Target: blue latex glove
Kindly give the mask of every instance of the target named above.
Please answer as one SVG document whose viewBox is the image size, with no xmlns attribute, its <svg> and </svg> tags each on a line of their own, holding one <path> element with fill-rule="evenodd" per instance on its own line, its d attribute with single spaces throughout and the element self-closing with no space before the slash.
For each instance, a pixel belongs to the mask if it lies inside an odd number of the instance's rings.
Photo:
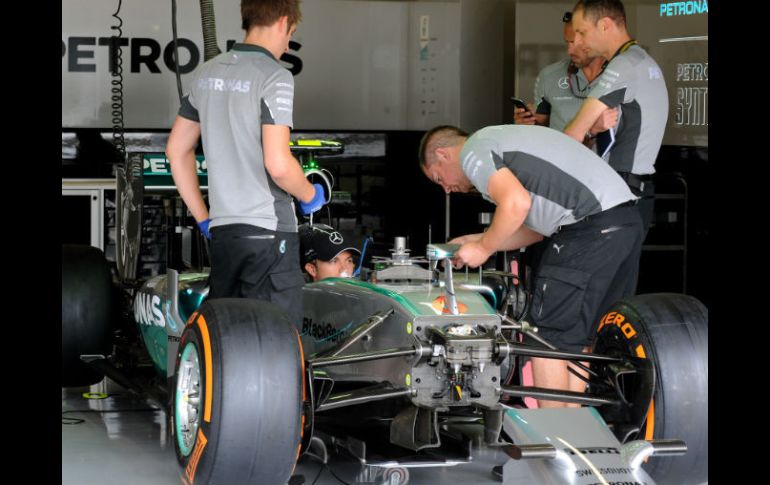
<svg viewBox="0 0 770 485">
<path fill-rule="evenodd" d="M 206 238 L 210 240 L 211 236 L 209 230 L 209 225 L 211 221 L 211 219 L 209 218 L 197 223 L 198 226 L 201 232 Z"/>
<path fill-rule="evenodd" d="M 318 183 L 313 184 L 315 190 L 315 194 L 312 200 L 308 203 L 300 202 L 300 206 L 302 214 L 307 216 L 317 211 L 325 204 L 326 200 L 325 192 L 323 186 Z"/>
</svg>

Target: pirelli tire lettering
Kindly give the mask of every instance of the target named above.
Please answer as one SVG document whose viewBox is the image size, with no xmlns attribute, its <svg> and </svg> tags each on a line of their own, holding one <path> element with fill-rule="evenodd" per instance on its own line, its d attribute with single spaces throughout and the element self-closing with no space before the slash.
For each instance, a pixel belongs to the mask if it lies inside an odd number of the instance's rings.
<svg viewBox="0 0 770 485">
<path fill-rule="evenodd" d="M 663 483 L 700 484 L 708 480 L 708 309 L 700 302 L 691 296 L 667 293 L 631 296 L 613 304 L 600 319 L 593 344 L 593 352 L 604 355 L 617 355 L 647 360 L 654 371 L 651 378 L 638 370 L 624 388 L 625 399 L 635 404 L 628 409 L 634 414 L 633 407 L 641 411 L 638 422 L 632 419 L 625 423 L 627 432 L 617 438 L 623 442 L 638 439 L 681 439 L 687 444 L 688 450 L 684 456 L 675 457 L 663 456 L 650 458 L 643 466 L 652 478 Z M 606 420 L 614 411 L 604 406 L 598 410 Z M 646 379 L 649 385 L 642 382 Z"/>
<path fill-rule="evenodd" d="M 626 333 L 629 338 L 633 337 L 636 333 L 636 331 L 624 315 L 616 311 L 611 311 L 604 315 L 600 321 L 600 324 L 597 333 L 606 325 L 615 325 Z"/>
</svg>

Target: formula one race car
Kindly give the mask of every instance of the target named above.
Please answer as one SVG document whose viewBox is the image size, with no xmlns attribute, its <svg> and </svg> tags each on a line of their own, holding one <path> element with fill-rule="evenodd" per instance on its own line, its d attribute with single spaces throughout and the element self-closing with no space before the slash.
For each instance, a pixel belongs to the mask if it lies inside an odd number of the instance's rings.
<svg viewBox="0 0 770 485">
<path fill-rule="evenodd" d="M 392 255 L 360 278 L 334 278 L 304 285 L 304 321 L 291 323 L 272 303 L 246 299 L 208 299 L 208 272 L 202 268 L 173 269 L 142 282 L 134 279 L 140 233 L 131 214 L 141 213 L 142 191 L 153 190 L 142 175 L 143 156 L 129 158 L 128 170 L 119 173 L 120 212 L 130 203 L 122 221 L 117 278 L 98 249 L 62 246 L 62 386 L 81 386 L 98 382 L 105 374 L 126 386 L 143 391 L 168 407 L 180 471 L 184 483 L 283 484 L 288 480 L 299 457 L 310 449 L 342 448 L 366 465 L 380 468 L 379 483 L 406 483 L 409 466 L 454 466 L 471 460 L 470 428 L 483 435 L 483 446 L 498 447 L 512 458 L 503 467 L 503 483 L 532 484 L 644 483 L 699 484 L 708 479 L 708 422 L 707 309 L 694 298 L 676 294 L 641 295 L 617 302 L 601 319 L 591 353 L 563 352 L 539 337 L 526 318 L 527 295 L 517 275 L 499 271 L 464 274 L 453 271 L 450 262 L 457 245 L 428 244 L 425 259 L 412 257 L 398 237 Z M 531 357 L 568 360 L 589 376 L 586 394 L 521 385 L 522 360 Z M 527 409 L 523 397 L 578 403 L 583 408 Z M 190 245 L 190 238 L 180 238 L 181 246 Z M 145 372 L 151 365 L 154 381 Z"/>
</svg>

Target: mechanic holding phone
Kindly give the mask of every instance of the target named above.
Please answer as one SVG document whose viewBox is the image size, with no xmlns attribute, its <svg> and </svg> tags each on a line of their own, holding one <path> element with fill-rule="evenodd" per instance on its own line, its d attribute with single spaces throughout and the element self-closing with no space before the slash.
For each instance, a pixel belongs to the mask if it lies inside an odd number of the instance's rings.
<svg viewBox="0 0 770 485">
<path fill-rule="evenodd" d="M 591 57 L 585 49 L 580 49 L 575 46 L 575 32 L 571 24 L 572 12 L 565 12 L 562 18 L 564 25 L 563 35 L 569 57 L 548 66 L 541 70 L 535 82 L 535 107 L 532 103 L 528 106 L 521 100 L 512 96 L 511 100 L 514 104 L 514 123 L 519 124 L 534 124 L 550 127 L 562 132 L 569 121 L 574 118 L 591 89 L 595 86 L 605 60 L 601 57 Z M 605 112 L 592 127 L 584 141 L 587 146 L 593 146 L 595 135 L 617 124 L 618 112 L 615 108 Z"/>
</svg>

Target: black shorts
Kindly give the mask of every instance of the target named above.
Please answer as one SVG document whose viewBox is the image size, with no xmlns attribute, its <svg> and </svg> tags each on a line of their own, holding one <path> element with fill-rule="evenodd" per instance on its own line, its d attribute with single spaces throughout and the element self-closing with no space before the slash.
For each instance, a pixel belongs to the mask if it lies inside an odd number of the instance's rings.
<svg viewBox="0 0 770 485">
<path fill-rule="evenodd" d="M 557 233 L 546 239 L 547 243 L 534 276 L 533 298 L 529 313 L 529 320 L 538 327 L 540 335 L 561 350 L 578 351 L 590 344 L 597 327 L 599 318 L 605 309 L 620 298 L 634 294 L 638 275 L 638 268 L 642 239 L 642 224 L 637 206 L 624 204 L 564 227 Z"/>
<path fill-rule="evenodd" d="M 211 228 L 211 268 L 209 298 L 252 298 L 271 302 L 282 308 L 291 323 L 301 323 L 303 314 L 302 295 L 303 278 L 299 262 L 299 239 L 297 233 L 271 231 L 263 228 L 245 224 L 233 224 Z"/>
</svg>

